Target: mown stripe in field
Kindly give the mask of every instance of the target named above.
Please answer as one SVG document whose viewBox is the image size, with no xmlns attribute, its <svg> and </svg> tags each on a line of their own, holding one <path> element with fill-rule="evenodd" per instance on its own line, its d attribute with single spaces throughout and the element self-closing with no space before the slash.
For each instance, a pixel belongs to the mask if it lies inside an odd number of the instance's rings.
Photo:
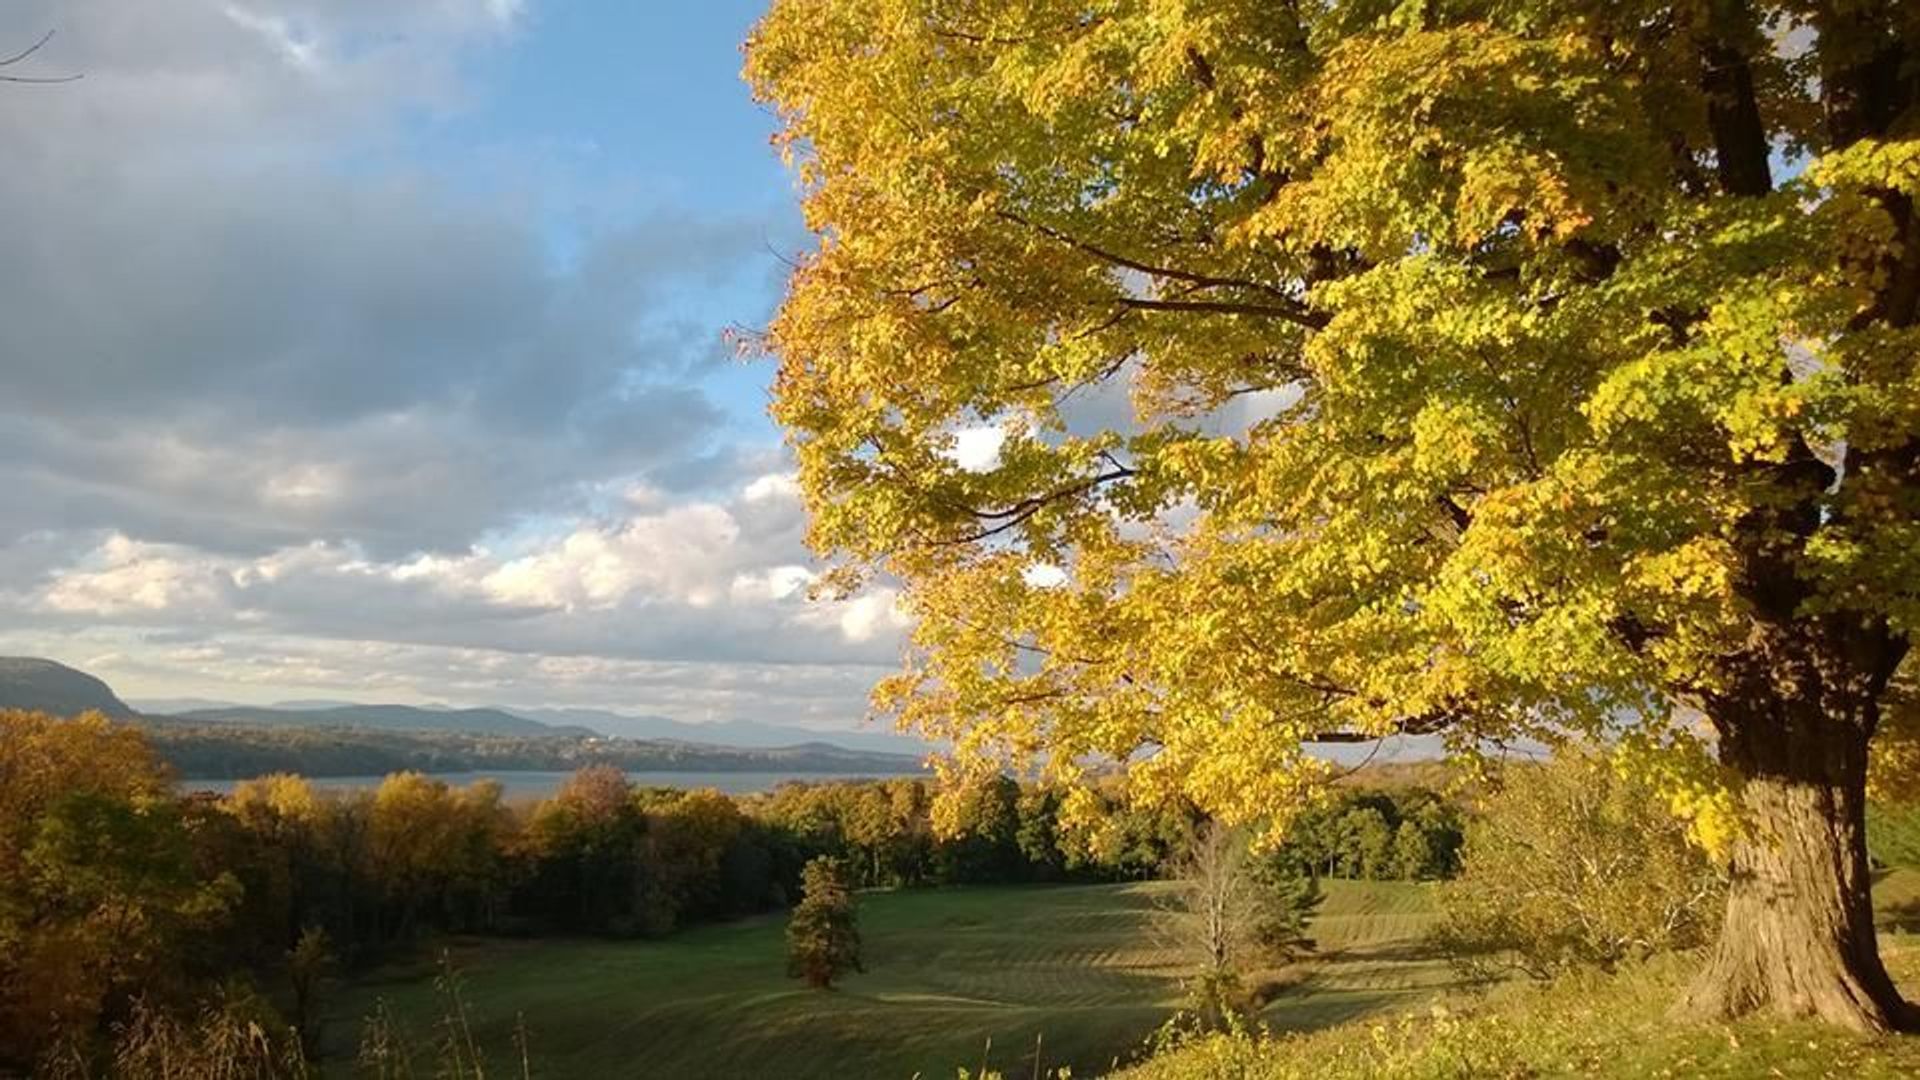
<svg viewBox="0 0 1920 1080">
<path fill-rule="evenodd" d="M 869 971 L 827 994 L 805 990 L 784 976 L 782 924 L 776 918 L 698 928 L 661 941 L 474 942 L 456 950 L 479 1041 L 497 1061 L 509 1061 L 515 1016 L 524 1013 L 540 1075 L 559 1078 L 643 1075 L 682 1078 L 952 1076 L 959 1065 L 977 1068 L 991 1038 L 990 1063 L 1015 1075 L 1030 1075 L 1035 1038 L 1041 1036 L 1045 1061 L 1088 1076 L 1131 1054 L 1177 1008 L 1185 965 L 1155 928 L 1163 885 L 967 889 L 861 895 Z M 1328 882 L 1321 916 L 1312 929 L 1326 951 L 1304 982 L 1268 1007 L 1264 1018 L 1276 1028 L 1312 1028 L 1403 1002 L 1440 984 L 1441 971 L 1414 951 L 1432 918 L 1429 891 L 1415 885 Z M 435 1014 L 430 964 L 390 969 L 355 985 L 337 1004 L 329 1044 L 336 1054 L 351 1057 L 356 1020 L 386 995 L 420 1041 L 431 1041 Z"/>
</svg>

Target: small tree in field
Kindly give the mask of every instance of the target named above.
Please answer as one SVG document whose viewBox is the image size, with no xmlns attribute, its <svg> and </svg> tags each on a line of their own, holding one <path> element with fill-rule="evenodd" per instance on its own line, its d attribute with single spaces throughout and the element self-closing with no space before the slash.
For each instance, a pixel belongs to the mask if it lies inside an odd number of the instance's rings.
<svg viewBox="0 0 1920 1080">
<path fill-rule="evenodd" d="M 1262 861 L 1250 850 L 1247 834 L 1212 820 L 1200 828 L 1184 855 L 1168 868 L 1174 884 L 1162 913 L 1173 946 L 1196 969 L 1189 982 L 1190 1004 L 1204 1025 L 1220 1027 L 1258 1004 L 1242 978 L 1256 966 L 1289 962 L 1313 948 L 1306 926 L 1321 897 L 1315 883 L 1272 860 Z"/>
<path fill-rule="evenodd" d="M 1257 887 L 1251 941 L 1255 956 L 1268 963 L 1287 963 L 1312 952 L 1317 947 L 1307 931 L 1324 898 L 1317 879 L 1280 860 L 1269 859 L 1257 863 L 1253 873 Z"/>
<path fill-rule="evenodd" d="M 847 971 L 864 972 L 854 902 L 839 862 L 823 855 L 810 861 L 802 872 L 802 899 L 795 909 L 787 929 L 788 975 L 806 980 L 811 987 L 826 989 Z"/>
</svg>

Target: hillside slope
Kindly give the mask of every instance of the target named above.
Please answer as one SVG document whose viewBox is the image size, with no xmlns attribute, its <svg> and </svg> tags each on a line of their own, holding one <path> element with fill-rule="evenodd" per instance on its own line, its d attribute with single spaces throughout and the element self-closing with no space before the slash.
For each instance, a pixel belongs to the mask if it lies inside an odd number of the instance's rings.
<svg viewBox="0 0 1920 1080">
<path fill-rule="evenodd" d="M 1189 965 L 1166 926 L 1166 884 L 1133 884 L 963 887 L 862 892 L 858 900 L 866 970 L 821 993 L 784 975 L 783 919 L 776 917 L 699 927 L 658 940 L 472 941 L 455 944 L 451 957 L 471 1006 L 472 1031 L 490 1060 L 514 1060 L 514 1032 L 524 1025 L 537 1077 L 589 1078 L 643 1074 L 685 1080 L 900 1078 L 953 1079 L 962 1065 L 976 1075 L 983 1064 L 1010 1080 L 1027 1080 L 1069 1066 L 1074 1077 L 1100 1076 L 1138 1058 L 1152 1033 L 1176 1011 Z M 1266 1016 L 1275 1027 L 1308 1028 L 1422 1002 L 1451 977 L 1444 963 L 1419 954 L 1420 935 L 1432 917 L 1429 889 L 1410 883 L 1334 881 L 1314 930 L 1325 952 L 1316 981 L 1281 996 Z M 363 1019 L 383 1000 L 417 1045 L 428 1046 L 442 1009 L 432 962 L 424 958 L 361 974 L 330 1003 L 330 1076 L 349 1077 Z"/>
<path fill-rule="evenodd" d="M 201 779 L 239 779 L 277 770 L 317 777 L 375 775 L 405 769 L 432 771 L 508 770 L 565 771 L 598 762 L 643 771 L 777 772 L 885 776 L 921 772 L 924 746 L 914 739 L 848 732 L 850 746 L 824 740 L 820 732 L 774 725 L 696 724 L 583 710 L 544 710 L 539 719 L 504 709 L 308 701 L 256 706 L 177 699 L 163 708 L 133 709 L 98 677 L 50 660 L 0 656 L 0 706 L 70 716 L 90 710 L 141 724 L 162 756 L 185 776 Z M 634 737 L 575 720 L 633 719 L 645 731 L 650 723 L 662 735 Z"/>
<path fill-rule="evenodd" d="M 121 719 L 135 713 L 99 678 L 51 660 L 25 657 L 0 657 L 0 708 L 41 711 L 60 716 L 71 716 L 91 709 Z"/>
</svg>

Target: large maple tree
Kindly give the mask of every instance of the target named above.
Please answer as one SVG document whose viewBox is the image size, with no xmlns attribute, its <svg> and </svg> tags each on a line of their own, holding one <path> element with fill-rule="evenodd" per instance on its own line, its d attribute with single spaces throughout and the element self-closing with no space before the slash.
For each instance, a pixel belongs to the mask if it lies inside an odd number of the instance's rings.
<svg viewBox="0 0 1920 1080">
<path fill-rule="evenodd" d="M 1712 1014 L 1767 1008 L 1878 1030 L 1910 1019 L 1876 952 L 1862 824 L 1868 763 L 1888 689 L 1920 618 L 1920 111 L 1920 5 L 1889 0 L 1764 3 L 1745 0 L 778 0 L 747 43 L 747 78 L 779 114 L 819 245 L 800 265 L 766 342 L 780 360 L 774 414 L 792 432 L 817 548 L 839 560 L 843 582 L 875 571 L 898 578 L 918 622 L 906 672 L 879 690 L 881 705 L 955 742 L 963 762 L 1028 765 L 1070 783 L 1091 755 L 1130 763 L 1137 792 L 1185 795 L 1228 818 L 1284 817 L 1325 773 L 1311 742 L 1434 733 L 1465 754 L 1498 740 L 1588 732 L 1621 740 L 1725 848 L 1733 875 L 1725 931 L 1692 1001 Z"/>
</svg>

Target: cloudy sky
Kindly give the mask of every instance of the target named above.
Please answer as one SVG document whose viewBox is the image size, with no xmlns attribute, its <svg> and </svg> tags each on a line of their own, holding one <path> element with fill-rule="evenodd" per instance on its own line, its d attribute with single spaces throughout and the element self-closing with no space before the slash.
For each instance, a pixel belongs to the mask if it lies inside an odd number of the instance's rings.
<svg viewBox="0 0 1920 1080">
<path fill-rule="evenodd" d="M 811 570 L 787 461 L 764 411 L 769 370 L 732 357 L 725 328 L 762 325 L 779 295 L 785 254 L 804 246 L 790 184 L 766 143 L 772 124 L 737 81 L 738 45 L 759 9 L 756 0 L 671 4 L 574 0 L 13 0 L 0 13 L 0 55 L 56 35 L 7 74 L 85 77 L 56 85 L 0 84 L 0 206 L 6 206 L 0 316 L 0 653 L 51 657 L 101 674 L 128 698 L 200 696 L 247 702 L 297 698 L 607 706 L 695 720 L 745 718 L 845 727 L 861 715 L 866 686 L 898 660 L 901 622 L 885 591 L 829 607 L 804 599 Z"/>
</svg>

